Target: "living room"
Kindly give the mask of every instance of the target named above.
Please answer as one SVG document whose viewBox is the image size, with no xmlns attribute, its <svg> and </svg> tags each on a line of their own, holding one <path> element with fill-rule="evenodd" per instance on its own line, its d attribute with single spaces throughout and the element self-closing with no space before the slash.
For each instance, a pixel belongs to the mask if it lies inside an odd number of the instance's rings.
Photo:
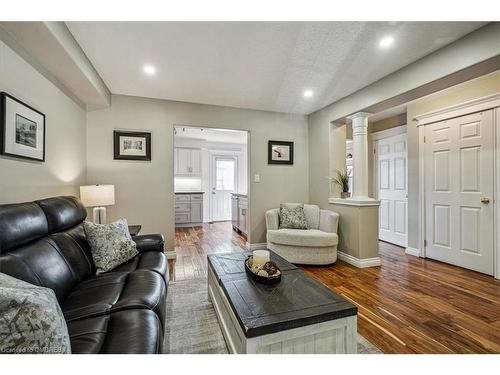
<svg viewBox="0 0 500 375">
<path fill-rule="evenodd" d="M 385 354 L 498 354 L 500 350 L 500 240 L 500 214 L 494 198 L 500 194 L 500 164 L 497 160 L 500 138 L 500 27 L 490 14 L 453 16 L 435 20 L 392 21 L 388 15 L 375 22 L 328 20 L 318 16 L 269 22 L 254 14 L 251 22 L 237 22 L 239 15 L 183 23 L 191 17 L 162 21 L 145 16 L 133 23 L 133 13 L 103 20 L 69 13 L 56 22 L 49 8 L 25 21 L 13 6 L 11 15 L 0 20 L 1 155 L 0 160 L 0 347 L 2 353 L 162 354 L 183 363 L 182 354 L 359 354 L 368 363 Z M 412 356 L 412 361 L 425 363 L 424 356 Z M 397 13 L 395 19 L 409 18 Z"/>
</svg>

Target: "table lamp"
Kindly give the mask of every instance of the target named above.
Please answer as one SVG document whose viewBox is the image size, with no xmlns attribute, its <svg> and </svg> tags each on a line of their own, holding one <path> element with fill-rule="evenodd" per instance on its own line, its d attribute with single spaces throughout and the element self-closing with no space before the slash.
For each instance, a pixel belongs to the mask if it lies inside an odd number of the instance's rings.
<svg viewBox="0 0 500 375">
<path fill-rule="evenodd" d="M 93 222 L 100 224 L 106 224 L 106 206 L 115 205 L 115 196 L 114 185 L 87 185 L 85 186 L 80 186 L 80 197 L 83 203 L 87 207 L 93 207 Z"/>
</svg>

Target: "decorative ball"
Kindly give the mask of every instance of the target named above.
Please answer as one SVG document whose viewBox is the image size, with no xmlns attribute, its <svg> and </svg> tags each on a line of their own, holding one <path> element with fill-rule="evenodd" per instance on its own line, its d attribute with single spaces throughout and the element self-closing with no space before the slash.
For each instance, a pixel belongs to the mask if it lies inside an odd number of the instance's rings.
<svg viewBox="0 0 500 375">
<path fill-rule="evenodd" d="M 264 270 L 259 270 L 257 274 L 258 276 L 267 277 L 269 276 L 268 272 L 267 272 Z"/>
<path fill-rule="evenodd" d="M 270 275 L 275 275 L 279 270 L 279 269 L 275 262 L 269 261 L 265 263 L 262 269 L 268 273 Z"/>
</svg>

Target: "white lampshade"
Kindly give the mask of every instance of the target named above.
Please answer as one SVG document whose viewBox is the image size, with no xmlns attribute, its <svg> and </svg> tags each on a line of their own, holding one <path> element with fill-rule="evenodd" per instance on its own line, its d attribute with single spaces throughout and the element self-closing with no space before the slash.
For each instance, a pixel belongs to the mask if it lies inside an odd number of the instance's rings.
<svg viewBox="0 0 500 375">
<path fill-rule="evenodd" d="M 84 186 L 80 186 L 80 197 L 83 203 L 87 207 L 97 207 L 113 205 L 115 204 L 115 196 L 114 185 L 88 185 Z"/>
</svg>

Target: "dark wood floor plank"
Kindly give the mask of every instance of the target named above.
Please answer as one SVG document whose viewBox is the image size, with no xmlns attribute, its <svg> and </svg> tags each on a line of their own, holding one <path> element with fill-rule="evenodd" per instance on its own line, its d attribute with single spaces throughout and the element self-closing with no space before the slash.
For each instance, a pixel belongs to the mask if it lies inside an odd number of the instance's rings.
<svg viewBox="0 0 500 375">
<path fill-rule="evenodd" d="M 379 246 L 382 266 L 360 269 L 341 261 L 327 267 L 307 266 L 300 267 L 311 276 L 358 306 L 358 331 L 385 353 L 500 353 L 500 282 L 492 277 L 440 262 L 406 255 L 402 248 L 380 241 Z M 201 227 L 176 229 L 176 244 L 177 260 L 174 266 L 177 280 L 207 277 L 207 254 L 244 251 L 246 240 L 231 229 L 231 222 L 211 224 L 206 224 Z"/>
</svg>

